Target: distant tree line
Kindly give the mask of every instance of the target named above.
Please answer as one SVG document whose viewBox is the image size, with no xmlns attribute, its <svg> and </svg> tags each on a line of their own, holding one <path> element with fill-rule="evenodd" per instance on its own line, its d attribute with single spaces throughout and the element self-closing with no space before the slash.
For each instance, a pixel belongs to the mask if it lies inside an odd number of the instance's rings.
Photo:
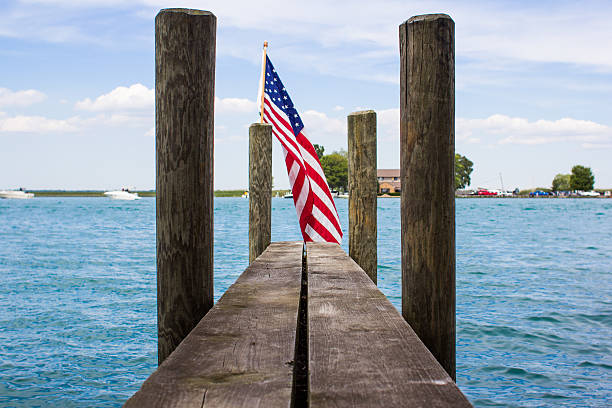
<svg viewBox="0 0 612 408">
<path fill-rule="evenodd" d="M 348 191 L 348 155 L 346 151 L 342 149 L 331 153 L 325 156 L 325 149 L 322 145 L 314 144 L 313 146 L 318 157 L 328 182 L 329 187 L 334 190 Z M 466 157 L 459 154 L 455 154 L 455 188 L 458 189 L 464 188 L 469 185 L 471 181 L 470 176 L 473 170 L 473 162 Z"/>
<path fill-rule="evenodd" d="M 552 181 L 552 191 L 572 191 L 576 190 L 585 191 L 589 191 L 593 190 L 595 178 L 590 168 L 580 165 L 576 165 L 572 167 L 571 174 L 557 174 Z"/>
<path fill-rule="evenodd" d="M 324 154 L 325 150 L 322 145 L 314 144 L 314 148 L 316 152 L 331 189 L 346 191 L 348 190 L 348 156 L 346 151 L 342 149 L 326 155 Z M 576 190 L 585 191 L 589 191 L 593 190 L 595 178 L 590 168 L 582 165 L 573 166 L 570 174 L 557 174 L 552 181 L 552 191 L 572 191 Z M 471 175 L 474 163 L 465 156 L 457 153 L 455 156 L 455 189 L 461 189 L 465 188 L 471 184 Z"/>
</svg>

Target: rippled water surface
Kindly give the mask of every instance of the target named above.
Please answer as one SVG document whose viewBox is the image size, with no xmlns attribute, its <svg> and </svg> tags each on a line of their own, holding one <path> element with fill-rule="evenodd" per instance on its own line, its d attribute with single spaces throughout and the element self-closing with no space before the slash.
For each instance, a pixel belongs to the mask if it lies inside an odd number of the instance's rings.
<svg viewBox="0 0 612 408">
<path fill-rule="evenodd" d="M 476 406 L 612 406 L 612 199 L 465 199 L 457 201 L 457 383 Z M 101 198 L 37 198 L 29 201 L 0 200 L 0 406 L 120 406 L 156 367 L 155 199 L 121 203 Z M 246 267 L 248 260 L 248 200 L 218 197 L 215 201 L 215 301 Z M 378 285 L 397 307 L 401 307 L 399 199 L 379 199 L 379 210 Z M 273 199 L 273 241 L 300 239 L 292 200 Z M 346 233 L 347 226 L 347 200 L 336 201 Z"/>
</svg>

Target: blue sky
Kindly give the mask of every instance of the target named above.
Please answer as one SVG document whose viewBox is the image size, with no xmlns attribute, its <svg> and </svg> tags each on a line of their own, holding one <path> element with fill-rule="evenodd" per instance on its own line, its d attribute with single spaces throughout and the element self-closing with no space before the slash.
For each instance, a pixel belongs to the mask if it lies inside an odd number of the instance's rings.
<svg viewBox="0 0 612 408">
<path fill-rule="evenodd" d="M 556 173 L 568 173 L 575 163 L 592 167 L 598 188 L 612 188 L 612 27 L 609 23 L 612 7 L 609 2 L 529 1 L 522 2 L 368 1 L 218 1 L 20 0 L 5 0 L 0 5 L 0 188 L 105 189 L 128 185 L 140 189 L 155 188 L 154 103 L 154 16 L 163 7 L 188 7 L 210 10 L 218 17 L 216 83 L 215 148 L 215 189 L 246 188 L 248 183 L 248 125 L 258 120 L 256 98 L 263 40 L 270 41 L 269 54 L 305 123 L 305 131 L 313 143 L 323 144 L 328 152 L 346 147 L 346 115 L 355 110 L 374 109 L 378 114 L 378 168 L 399 167 L 399 74 L 398 25 L 415 14 L 445 12 L 454 19 L 456 27 L 456 151 L 475 161 L 472 185 L 499 189 L 501 172 L 505 188 L 549 186 Z M 289 186 L 280 149 L 275 145 L 273 161 L 275 188 Z"/>
</svg>

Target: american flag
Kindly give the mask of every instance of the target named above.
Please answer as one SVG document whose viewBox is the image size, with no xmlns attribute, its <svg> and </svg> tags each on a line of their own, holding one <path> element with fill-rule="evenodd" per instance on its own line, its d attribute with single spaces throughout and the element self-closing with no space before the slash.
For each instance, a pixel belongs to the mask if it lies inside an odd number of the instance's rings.
<svg viewBox="0 0 612 408">
<path fill-rule="evenodd" d="M 303 132 L 304 125 L 287 92 L 269 58 L 265 56 L 265 63 L 263 108 L 263 121 L 272 125 L 274 134 L 282 146 L 284 156 L 296 210 L 304 242 L 334 242 L 340 244 L 342 237 L 342 233 L 336 208 L 333 200 L 323 171 L 313 146 Z"/>
</svg>

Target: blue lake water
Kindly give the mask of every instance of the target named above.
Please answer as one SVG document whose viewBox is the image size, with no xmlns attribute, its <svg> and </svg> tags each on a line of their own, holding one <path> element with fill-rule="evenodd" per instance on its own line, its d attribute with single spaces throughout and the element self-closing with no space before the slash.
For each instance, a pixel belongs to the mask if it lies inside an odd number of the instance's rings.
<svg viewBox="0 0 612 408">
<path fill-rule="evenodd" d="M 457 199 L 457 384 L 476 406 L 612 406 L 612 200 L 594 199 Z M 147 198 L 134 202 L 121 202 L 100 198 L 38 198 L 31 200 L 0 200 L 0 406 L 120 406 L 156 367 L 155 199 Z M 218 197 L 215 201 L 215 301 L 240 274 L 248 263 L 248 200 Z M 401 308 L 400 236 L 399 199 L 379 199 L 378 285 L 396 307 Z M 292 200 L 273 199 L 272 241 L 301 240 Z M 336 201 L 346 236 L 347 220 L 347 200 Z"/>
</svg>

